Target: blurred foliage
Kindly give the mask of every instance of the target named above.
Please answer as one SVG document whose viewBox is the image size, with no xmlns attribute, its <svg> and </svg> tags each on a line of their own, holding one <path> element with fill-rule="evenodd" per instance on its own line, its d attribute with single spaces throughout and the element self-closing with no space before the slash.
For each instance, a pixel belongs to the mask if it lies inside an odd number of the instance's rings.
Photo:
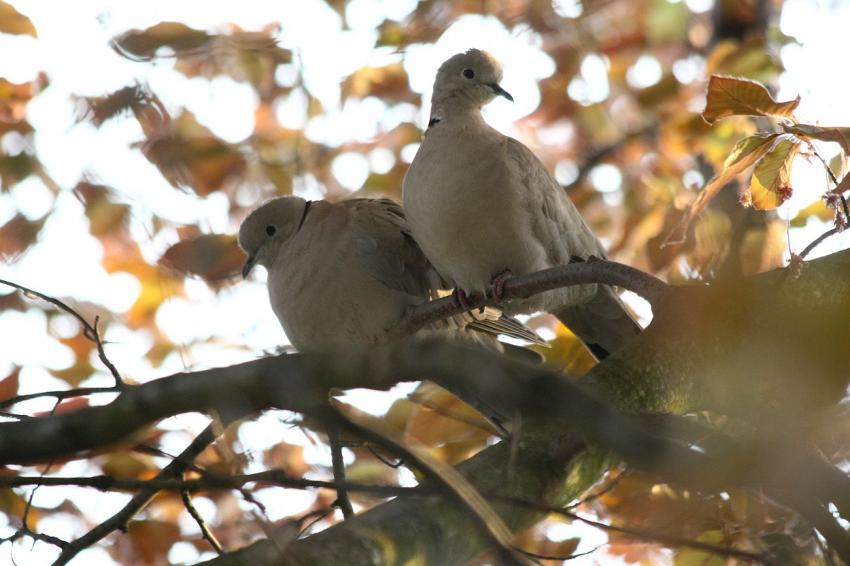
<svg viewBox="0 0 850 566">
<path fill-rule="evenodd" d="M 179 74 L 210 80 L 222 76 L 250 85 L 256 94 L 254 131 L 238 143 L 220 139 L 185 107 L 168 108 L 148 85 L 137 82 L 101 95 L 76 97 L 77 119 L 101 128 L 113 121 L 136 121 L 142 136 L 126 150 L 138 150 L 174 189 L 194 193 L 199 200 L 223 194 L 235 226 L 256 203 L 313 179 L 329 200 L 355 195 L 399 197 L 406 166 L 402 150 L 420 139 L 422 125 L 412 120 L 422 97 L 412 90 L 402 60 L 405 48 L 435 41 L 462 15 L 487 13 L 516 35 L 525 35 L 554 61 L 555 73 L 539 82 L 541 105 L 516 125 L 520 136 L 553 171 L 572 171 L 562 182 L 592 228 L 610 243 L 612 257 L 673 281 L 710 280 L 725 272 L 751 274 L 780 266 L 787 248 L 785 225 L 770 211 L 791 195 L 789 172 L 797 156 L 813 158 L 817 142 L 834 142 L 847 154 L 850 129 L 800 124 L 792 116 L 799 100 L 776 101 L 770 91 L 782 67 L 774 54 L 785 38 L 759 21 L 752 5 L 781 9 L 781 2 L 718 2 L 712 11 L 692 14 L 686 3 L 663 0 L 584 0 L 579 17 L 560 16 L 557 5 L 541 0 L 470 1 L 422 0 L 403 21 L 386 20 L 377 25 L 375 47 L 397 50 L 395 62 L 353 70 L 341 83 L 340 102 L 375 99 L 405 119 L 387 122 L 368 141 L 350 139 L 338 145 L 322 144 L 302 130 L 281 126 L 275 108 L 290 100 L 304 100 L 304 124 L 321 122 L 328 112 L 305 84 L 298 52 L 280 46 L 276 22 L 251 32 L 223 22 L 218 29 L 196 29 L 179 22 L 163 22 L 114 37 L 112 49 L 142 66 L 172 59 Z M 204 225 L 183 225 L 151 215 L 143 219 L 119 186 L 106 186 L 87 176 L 72 186 L 58 185 L 40 163 L 26 107 L 50 86 L 50 77 L 43 74 L 21 85 L 0 77 L 0 192 L 6 193 L 26 178 L 37 177 L 55 197 L 70 190 L 78 200 L 92 236 L 103 245 L 102 268 L 131 275 L 141 284 L 135 303 L 119 316 L 94 303 L 74 304 L 84 317 L 151 333 L 150 362 L 155 366 L 178 348 L 157 326 L 156 314 L 167 298 L 182 294 L 186 277 L 199 278 L 217 292 L 234 280 L 243 257 L 232 234 L 215 233 Z M 699 494 L 657 483 L 654 478 L 628 472 L 606 492 L 578 508 L 612 523 L 746 550 L 784 552 L 784 564 L 816 562 L 820 554 L 813 535 L 795 516 L 751 493 Z M 489 443 L 498 430 L 455 397 L 427 383 L 389 409 L 388 423 L 450 463 L 460 462 Z M 124 535 L 107 544 L 113 558 L 123 563 L 161 564 L 176 541 L 189 540 L 201 552 L 209 545 L 184 527 L 185 510 L 178 494 L 160 494 Z M 238 440 L 236 425 L 197 459 L 197 466 L 222 473 L 242 473 L 250 463 L 282 469 L 295 477 L 329 470 L 305 463 L 304 447 L 280 443 L 259 454 L 246 452 Z M 218 491 L 194 495 L 212 501 L 217 511 L 208 521 L 226 549 L 242 545 L 263 533 L 262 507 L 246 493 Z M 598 551 L 629 563 L 728 564 L 735 560 L 681 547 L 665 555 L 659 546 L 609 532 L 609 544 Z M 164 432 L 153 427 L 138 438 L 137 451 L 117 450 L 93 458 L 92 470 L 123 478 L 151 478 L 159 465 L 143 448 L 156 448 Z M 13 263 L 37 242 L 51 211 L 36 219 L 15 210 L 0 228 L 0 260 Z M 79 330 L 54 337 L 73 351 L 74 363 L 50 373 L 72 388 L 100 373 L 92 342 Z M 594 362 L 569 330 L 556 326 L 551 348 L 540 349 L 549 364 L 576 376 L 585 373 Z M 369 157 L 377 149 L 387 156 L 388 167 L 372 167 L 363 185 L 350 192 L 330 165 L 348 151 Z M 393 483 L 399 476 L 382 455 L 356 445 L 348 479 L 368 483 Z M 601 102 L 570 96 L 571 86 L 583 83 L 582 63 L 589 54 L 604 58 L 610 92 Z M 548 538 L 546 528 L 565 519 L 553 517 L 518 537 L 525 549 L 547 556 L 570 556 L 580 540 Z M 849 428 L 843 411 L 822 435 L 829 456 L 846 459 Z M 0 1 L 0 33 L 38 36 L 29 18 Z M 820 201 L 823 190 L 809 188 L 812 203 L 790 223 L 802 227 L 810 218 L 833 219 L 837 201 Z M 65 316 L 13 294 L 0 294 L 0 313 L 44 308 L 50 321 Z M 0 490 L 0 510 L 14 521 L 25 513 L 26 498 L 11 490 Z M 595 167 L 613 165 L 623 180 L 607 194 L 594 184 Z M 661 69 L 659 80 L 647 85 L 629 78 L 637 63 L 648 58 Z M 82 512 L 69 502 L 53 508 L 31 508 L 27 516 L 33 529 L 44 516 Z M 142 252 L 133 224 L 145 226 L 149 240 L 166 243 L 155 259 Z M 0 379 L 0 399 L 18 392 L 20 367 Z M 310 510 L 328 507 L 335 495 L 321 490 Z M 354 503 L 368 508 L 381 500 L 354 493 Z M 80 407 L 86 398 L 59 403 L 55 413 Z M 305 435 L 319 445 L 326 440 L 303 423 Z M 531 320 L 537 328 L 554 326 L 550 316 Z M 844 156 L 832 165 L 838 180 L 844 175 Z M 346 2 L 327 2 L 345 20 Z M 747 33 L 727 34 L 737 21 Z"/>
</svg>

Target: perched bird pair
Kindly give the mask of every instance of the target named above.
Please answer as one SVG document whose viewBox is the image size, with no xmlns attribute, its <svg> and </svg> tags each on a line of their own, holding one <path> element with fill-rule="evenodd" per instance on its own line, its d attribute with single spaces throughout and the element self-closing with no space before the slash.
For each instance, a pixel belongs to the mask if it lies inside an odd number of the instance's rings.
<svg viewBox="0 0 850 566">
<path fill-rule="evenodd" d="M 403 183 L 405 213 L 392 201 L 360 199 L 333 204 L 325 202 L 310 203 L 296 197 L 276 198 L 248 216 L 240 229 L 239 243 L 249 255 L 243 276 L 258 262 L 269 270 L 268 285 L 272 306 L 294 347 L 306 350 L 341 348 L 385 342 L 407 307 L 429 300 L 445 282 L 455 288 L 461 303 L 467 293 L 489 293 L 499 300 L 504 279 L 568 263 L 576 258 L 605 257 L 604 249 L 558 183 L 527 147 L 487 126 L 480 108 L 498 96 L 513 99 L 500 85 L 502 66 L 489 54 L 473 49 L 448 59 L 437 71 L 429 126 Z M 613 289 L 604 285 L 581 285 L 546 292 L 524 300 L 511 300 L 502 305 L 508 314 L 549 311 L 575 332 L 599 359 L 618 349 L 640 331 Z M 461 333 L 468 320 L 456 319 L 440 326 Z M 489 331 L 512 333 L 511 319 L 500 319 L 505 326 L 490 326 Z"/>
</svg>

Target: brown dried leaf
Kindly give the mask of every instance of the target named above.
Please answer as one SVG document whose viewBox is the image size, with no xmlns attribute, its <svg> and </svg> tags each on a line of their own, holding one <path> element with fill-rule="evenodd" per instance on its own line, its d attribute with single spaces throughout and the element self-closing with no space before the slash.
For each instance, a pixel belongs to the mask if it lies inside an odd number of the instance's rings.
<svg viewBox="0 0 850 566">
<path fill-rule="evenodd" d="M 127 526 L 127 532 L 135 555 L 132 563 L 155 564 L 167 564 L 165 558 L 172 545 L 181 539 L 180 527 L 176 523 L 157 520 L 130 521 Z"/>
<path fill-rule="evenodd" d="M 82 181 L 74 188 L 73 193 L 84 206 L 86 215 L 89 220 L 92 235 L 101 238 L 125 228 L 129 217 L 129 205 L 113 202 L 114 192 L 109 187 Z"/>
<path fill-rule="evenodd" d="M 168 47 L 178 54 L 199 50 L 209 44 L 213 38 L 209 33 L 188 27 L 184 24 L 175 22 L 162 22 L 144 30 L 131 30 L 113 39 L 112 46 L 119 54 L 130 59 L 138 61 L 149 61 L 153 59 L 160 48 Z"/>
<path fill-rule="evenodd" d="M 167 110 L 157 96 L 146 86 L 136 84 L 122 88 L 103 97 L 90 97 L 82 99 L 84 106 L 79 119 L 89 119 L 98 127 L 110 119 L 128 111 L 132 111 L 141 125 L 144 131 L 149 135 L 168 123 L 169 117 Z"/>
<path fill-rule="evenodd" d="M 415 103 L 419 102 L 419 97 L 410 90 L 407 73 L 401 63 L 395 63 L 382 67 L 363 67 L 348 77 L 342 84 L 342 95 L 344 99 L 350 97 L 363 98 L 374 96 L 383 100 L 393 102 L 408 102 Z"/>
<path fill-rule="evenodd" d="M 245 254 L 237 244 L 235 236 L 219 234 L 204 234 L 178 243 L 170 247 L 160 259 L 160 264 L 184 274 L 197 275 L 209 282 L 220 281 L 238 274 L 245 259 Z"/>
<path fill-rule="evenodd" d="M 189 187 L 202 197 L 222 188 L 223 184 L 245 171 L 246 162 L 244 157 L 237 148 L 217 138 L 197 122 L 191 113 L 185 112 L 173 122 L 171 131 L 163 136 L 152 139 L 142 147 L 144 154 L 161 172 L 172 185 L 178 188 Z"/>
<path fill-rule="evenodd" d="M 703 119 L 710 124 L 722 118 L 738 115 L 763 116 L 770 116 L 793 119 L 793 112 L 800 103 L 800 97 L 790 101 L 778 102 L 774 100 L 764 85 L 751 80 L 741 78 L 713 75 L 710 79 L 708 87 L 706 107 L 702 114 Z"/>
<path fill-rule="evenodd" d="M 4 378 L 0 382 L 0 400 L 9 399 L 17 395 L 19 384 L 19 379 L 20 367 L 15 366 L 11 372 Z"/>
<path fill-rule="evenodd" d="M 40 166 L 40 164 L 35 156 L 25 152 L 22 152 L 16 155 L 0 155 L 0 191 L 6 192 L 13 186 L 35 172 Z M 1 249 L 3 244 L 0 244 Z"/>
<path fill-rule="evenodd" d="M 4 225 L 0 227 L 0 258 L 10 262 L 24 253 L 35 241 L 47 217 L 35 221 L 31 221 L 21 214 L 18 213 Z"/>
<path fill-rule="evenodd" d="M 0 2 L 0 33 L 29 35 L 33 37 L 37 37 L 37 33 L 30 19 L 20 13 L 13 7 L 5 2 Z"/>
<path fill-rule="evenodd" d="M 838 127 L 823 127 L 804 124 L 783 125 L 785 132 L 792 134 L 804 139 L 816 139 L 822 141 L 831 142 L 839 144 L 845 155 L 850 155 L 850 142 L 848 142 L 848 136 L 850 136 L 850 129 Z"/>
</svg>

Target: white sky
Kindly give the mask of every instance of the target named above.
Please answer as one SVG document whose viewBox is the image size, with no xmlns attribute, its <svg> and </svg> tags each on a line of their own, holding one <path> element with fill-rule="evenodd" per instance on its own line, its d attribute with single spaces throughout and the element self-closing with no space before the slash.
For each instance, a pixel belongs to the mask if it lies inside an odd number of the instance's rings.
<svg viewBox="0 0 850 566">
<path fill-rule="evenodd" d="M 30 104 L 28 117 L 36 130 L 35 147 L 49 174 L 65 189 L 73 187 L 85 172 L 116 189 L 133 210 L 132 230 L 152 262 L 178 237 L 168 230 L 151 241 L 146 228 L 151 212 L 179 223 L 198 223 L 211 232 L 234 232 L 223 196 L 214 194 L 204 200 L 173 189 L 140 153 L 127 147 L 143 137 L 135 120 L 111 120 L 98 130 L 88 123 L 77 123 L 71 96 L 102 95 L 138 80 L 148 83 L 170 109 L 184 104 L 206 126 L 227 141 L 238 142 L 253 131 L 255 96 L 249 87 L 222 76 L 209 81 L 176 73 L 170 60 L 151 64 L 129 62 L 107 47 L 109 39 L 130 28 L 144 28 L 162 21 L 180 21 L 197 28 L 216 29 L 229 21 L 249 30 L 278 22 L 282 46 L 297 50 L 308 89 L 329 109 L 327 116 L 305 125 L 297 94 L 278 108 L 279 117 L 289 127 L 306 127 L 311 138 L 330 144 L 344 143 L 344 131 L 364 140 L 375 133 L 376 123 L 384 127 L 415 117 L 422 124 L 428 111 L 411 107 L 389 112 L 372 100 L 338 106 L 339 81 L 357 68 L 402 60 L 414 90 L 428 95 L 436 67 L 448 56 L 473 46 L 490 51 L 505 65 L 504 87 L 515 97 L 515 105 L 499 99 L 484 111 L 489 121 L 503 132 L 513 132 L 512 122 L 534 111 L 540 100 L 536 82 L 554 72 L 554 65 L 531 32 L 510 33 L 495 18 L 465 17 L 454 24 L 435 45 L 412 46 L 402 56 L 390 49 L 374 49 L 375 25 L 387 17 L 401 20 L 415 5 L 414 0 L 353 0 L 346 11 L 351 29 L 343 31 L 338 15 L 320 0 L 269 2 L 261 0 L 219 1 L 150 0 L 143 2 L 12 0 L 11 4 L 33 20 L 40 38 L 0 35 L 0 76 L 17 83 L 33 79 L 38 70 L 47 71 L 52 85 Z M 187 281 L 187 298 L 170 298 L 160 310 L 156 319 L 170 339 L 187 344 L 214 336 L 246 348 L 223 348 L 219 343 L 194 345 L 168 357 L 161 368 L 154 368 L 143 358 L 152 338 L 116 325 L 108 333 L 110 358 L 126 374 L 141 382 L 185 369 L 236 363 L 286 342 L 270 309 L 261 277 L 214 294 L 200 281 Z M 101 249 L 82 219 L 82 207 L 67 191 L 60 196 L 36 246 L 19 263 L 0 265 L 0 276 L 65 299 L 99 302 L 115 313 L 125 312 L 135 300 L 139 285 L 127 274 L 107 274 L 100 265 Z M 804 0 L 787 0 L 781 20 L 782 30 L 804 43 L 781 51 L 787 71 L 780 80 L 780 98 L 803 97 L 797 116 L 810 123 L 850 126 L 850 111 L 840 66 L 846 30 L 850 28 L 850 3 Z M 65 368 L 71 361 L 70 351 L 47 335 L 44 314 L 32 312 L 0 315 L 0 336 L 5 337 L 0 363 L 0 377 L 15 365 L 23 365 L 21 393 L 64 386 L 41 368 Z M 52 204 L 45 186 L 31 178 L 0 197 L 0 225 L 20 211 L 32 219 L 42 217 Z M 800 159 L 794 171 L 795 196 L 779 213 L 791 217 L 825 190 L 822 172 Z M 592 100 L 604 98 L 608 90 L 605 59 L 589 53 L 571 93 Z M 308 445 L 303 437 L 278 424 L 275 416 L 264 416 L 240 435 L 247 449 L 265 446 L 281 439 Z M 72 489 L 70 498 L 93 516 L 103 517 L 114 512 L 125 498 Z M 13 546 L 17 563 L 48 563 L 56 553 L 52 546 L 26 541 Z M 333 165 L 343 179 L 365 178 L 371 162 L 349 154 Z M 656 60 L 644 56 L 629 73 L 630 83 L 651 85 L 661 74 Z M 361 392 L 348 398 L 376 413 L 384 412 L 395 395 Z M 310 505 L 301 493 L 268 501 L 273 515 Z M 826 227 L 814 223 L 791 234 L 793 248 L 798 251 Z M 166 422 L 169 429 L 199 431 L 207 421 L 195 414 Z M 39 526 L 66 538 L 80 535 L 79 525 L 57 520 Z M 571 526 L 570 536 L 587 535 L 579 550 L 588 550 L 605 539 L 590 528 Z M 104 550 L 94 549 L 80 555 L 74 564 L 112 564 Z M 41 488 L 36 502 L 57 505 L 69 492 Z M 814 256 L 850 246 L 847 234 L 825 243 Z M 179 545 L 171 560 L 192 561 L 200 558 L 190 545 Z M 605 170 L 598 171 L 599 183 L 616 192 L 620 183 Z M 296 186 L 301 193 L 318 199 L 320 188 L 304 180 Z M 562 15 L 578 15 L 575 1 L 555 2 Z M 189 438 L 175 431 L 170 437 L 173 451 L 179 451 Z M 712 0 L 687 0 L 692 10 L 710 9 Z M 376 153 L 371 159 L 373 169 L 388 168 L 386 157 Z M 308 453 L 310 462 L 328 463 L 326 453 Z M 86 473 L 77 462 L 60 471 L 66 474 Z M 50 401 L 32 403 L 19 409 L 46 410 Z M 109 380 L 100 375 L 85 384 L 103 384 Z M 573 563 L 593 564 L 594 556 Z"/>
</svg>

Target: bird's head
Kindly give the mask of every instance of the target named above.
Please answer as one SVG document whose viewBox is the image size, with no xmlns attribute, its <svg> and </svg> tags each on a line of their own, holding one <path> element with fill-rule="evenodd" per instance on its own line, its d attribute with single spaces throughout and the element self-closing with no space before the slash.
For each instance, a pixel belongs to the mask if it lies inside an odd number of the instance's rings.
<svg viewBox="0 0 850 566">
<path fill-rule="evenodd" d="M 447 98 L 458 98 L 468 100 L 478 107 L 483 106 L 497 96 L 502 96 L 513 102 L 513 97 L 498 84 L 502 78 L 502 68 L 499 62 L 489 53 L 476 49 L 469 49 L 468 51 L 453 56 L 444 62 L 438 71 L 434 86 L 434 100 L 439 100 Z"/>
<path fill-rule="evenodd" d="M 310 206 L 310 202 L 298 197 L 288 196 L 274 199 L 264 204 L 252 212 L 243 222 L 239 230 L 238 241 L 241 248 L 247 253 L 248 257 L 243 267 L 242 272 L 243 277 L 247 277 L 254 266 L 260 264 L 268 268 L 274 260 L 281 245 L 287 241 L 300 227 L 305 218 Z"/>
</svg>

